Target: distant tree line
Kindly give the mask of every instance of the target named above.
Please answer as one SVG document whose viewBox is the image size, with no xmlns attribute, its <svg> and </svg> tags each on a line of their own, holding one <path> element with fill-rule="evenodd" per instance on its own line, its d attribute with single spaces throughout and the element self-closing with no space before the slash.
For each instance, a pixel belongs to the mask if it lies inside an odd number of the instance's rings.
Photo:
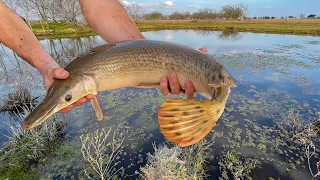
<svg viewBox="0 0 320 180">
<path fill-rule="evenodd" d="M 176 11 L 168 15 L 163 14 L 159 11 L 154 11 L 150 13 L 144 13 L 143 8 L 139 3 L 131 3 L 122 4 L 128 13 L 135 21 L 140 20 L 161 20 L 165 19 L 174 20 L 197 19 L 254 19 L 277 19 L 279 18 L 274 16 L 252 17 L 247 17 L 248 11 L 248 6 L 241 3 L 239 4 L 234 4 L 223 6 L 220 10 L 210 9 L 208 8 L 200 9 L 196 12 L 192 13 L 188 12 L 180 12 Z M 316 16 L 315 14 L 311 14 L 308 16 L 302 13 L 295 16 L 291 16 L 281 17 L 281 19 L 288 19 L 301 18 L 299 19 L 308 18 L 315 18 Z"/>
<path fill-rule="evenodd" d="M 36 20 L 34 19 L 40 20 L 41 24 L 43 22 L 47 24 L 48 21 L 56 22 L 60 21 L 67 22 L 76 22 L 83 19 L 80 6 L 78 0 L 4 0 L 3 2 L 13 10 L 18 13 L 27 21 L 30 27 L 30 19 Z"/>
<path fill-rule="evenodd" d="M 200 9 L 196 12 L 192 13 L 188 12 L 180 12 L 176 11 L 169 15 L 165 15 L 158 11 L 155 11 L 150 13 L 142 14 L 140 18 L 143 19 L 149 20 L 170 19 L 178 20 L 187 19 L 236 19 L 245 18 L 248 12 L 248 8 L 246 5 L 239 3 L 241 4 L 236 4 L 228 5 L 224 6 L 218 11 L 214 9 L 204 8 L 205 9 Z"/>
<path fill-rule="evenodd" d="M 46 25 L 48 30 L 49 28 L 48 22 L 68 22 L 75 23 L 79 21 L 85 21 L 81 12 L 81 8 L 78 0 L 3 0 L 4 3 L 16 12 L 28 23 L 31 29 L 31 20 L 39 20 L 43 29 Z M 176 11 L 169 15 L 163 15 L 160 11 L 156 11 L 149 13 L 145 13 L 143 8 L 141 4 L 133 2 L 129 3 L 126 1 L 122 1 L 118 0 L 123 6 L 127 13 L 131 16 L 134 21 L 141 20 L 153 20 L 170 19 L 174 20 L 193 19 L 248 19 L 247 15 L 249 11 L 247 5 L 241 3 L 237 4 L 232 4 L 224 6 L 219 10 L 206 8 L 200 9 L 196 12 L 192 13 L 188 12 L 180 12 Z M 311 14 L 306 16 L 302 13 L 296 16 L 281 17 L 284 18 L 293 18 L 297 17 L 302 18 L 316 18 L 316 14 Z M 275 19 L 278 17 L 272 17 L 267 16 L 263 17 L 253 17 L 253 19 Z"/>
<path fill-rule="evenodd" d="M 299 19 L 312 18 L 316 18 L 318 17 L 314 14 L 311 14 L 307 16 L 305 14 L 301 13 L 295 16 L 290 15 L 292 16 L 285 16 L 279 17 L 282 19 Z M 271 16 L 273 17 L 268 16 L 265 16 L 261 17 L 253 17 L 253 19 L 277 19 L 277 17 Z"/>
</svg>

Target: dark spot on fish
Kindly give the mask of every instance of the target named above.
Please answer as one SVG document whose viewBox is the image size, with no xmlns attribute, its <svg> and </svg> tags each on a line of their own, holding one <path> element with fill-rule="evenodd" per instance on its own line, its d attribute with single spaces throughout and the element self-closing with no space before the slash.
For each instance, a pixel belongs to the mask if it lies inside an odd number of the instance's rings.
<svg viewBox="0 0 320 180">
<path fill-rule="evenodd" d="M 21 38 L 20 40 L 22 41 L 24 39 Z"/>
<path fill-rule="evenodd" d="M 163 117 L 174 117 L 174 115 L 163 115 Z"/>
<path fill-rule="evenodd" d="M 220 112 L 219 108 L 217 111 L 217 114 L 221 113 Z"/>
<path fill-rule="evenodd" d="M 205 111 L 201 109 L 201 110 L 198 111 L 201 113 L 203 113 Z"/>
<path fill-rule="evenodd" d="M 183 112 L 183 115 L 189 115 L 189 113 L 187 112 Z"/>
<path fill-rule="evenodd" d="M 206 120 L 202 123 L 204 124 L 208 123 L 208 120 Z"/>
<path fill-rule="evenodd" d="M 175 109 L 171 109 L 171 111 L 179 111 L 179 109 L 177 108 L 173 108 Z"/>
<path fill-rule="evenodd" d="M 196 109 L 200 109 L 202 107 L 198 106 L 197 105 Z"/>
<path fill-rule="evenodd" d="M 169 128 L 162 128 L 160 129 L 167 130 L 173 130 L 175 128 L 171 127 L 167 127 Z"/>
<path fill-rule="evenodd" d="M 176 135 L 179 136 L 182 134 L 179 132 L 175 132 Z"/>
</svg>

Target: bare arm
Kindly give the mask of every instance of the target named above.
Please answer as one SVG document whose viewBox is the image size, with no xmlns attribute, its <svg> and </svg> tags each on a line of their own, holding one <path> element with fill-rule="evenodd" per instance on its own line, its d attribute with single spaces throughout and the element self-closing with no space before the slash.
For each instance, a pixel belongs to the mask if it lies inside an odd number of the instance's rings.
<svg viewBox="0 0 320 180">
<path fill-rule="evenodd" d="M 34 67 L 39 70 L 43 77 L 43 81 L 46 89 L 50 87 L 55 78 L 64 79 L 68 77 L 69 73 L 59 66 L 45 50 L 41 45 L 30 29 L 21 18 L 21 17 L 9 8 L 2 2 L 0 0 L 0 43 L 2 43 L 14 51 L 23 59 L 29 63 Z M 86 101 L 83 98 L 82 101 Z"/>
<path fill-rule="evenodd" d="M 0 1 L 0 42 L 4 44 L 8 47 L 15 51 L 18 55 L 40 71 L 42 75 L 46 74 L 47 67 L 59 67 L 58 65 L 51 57 L 43 48 L 30 29 L 24 22 L 19 15 L 18 15 L 4 4 L 4 3 Z"/>
<path fill-rule="evenodd" d="M 81 7 L 83 13 L 87 21 L 94 30 L 105 40 L 109 43 L 127 40 L 144 39 L 143 35 L 140 32 L 136 25 L 130 17 L 126 12 L 120 3 L 116 0 L 79 0 Z"/>
</svg>

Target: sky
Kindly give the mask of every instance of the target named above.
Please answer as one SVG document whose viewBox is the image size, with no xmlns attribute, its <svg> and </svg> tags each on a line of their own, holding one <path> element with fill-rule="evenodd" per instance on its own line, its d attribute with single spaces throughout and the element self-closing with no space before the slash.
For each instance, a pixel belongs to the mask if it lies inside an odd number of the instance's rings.
<svg viewBox="0 0 320 180">
<path fill-rule="evenodd" d="M 313 14 L 320 15 L 320 0 L 174 0 L 170 1 L 162 0 L 133 0 L 135 1 L 128 0 L 124 0 L 123 3 L 128 4 L 133 3 L 137 3 L 144 7 L 144 12 L 147 13 L 157 10 L 165 14 L 170 14 L 175 11 L 184 12 L 186 11 L 195 12 L 199 9 L 206 8 L 212 8 L 218 10 L 220 10 L 223 5 L 242 3 L 248 6 L 249 12 L 248 16 L 251 17 L 274 16 L 278 17 L 285 16 L 297 16 L 302 13 L 306 15 Z"/>
</svg>

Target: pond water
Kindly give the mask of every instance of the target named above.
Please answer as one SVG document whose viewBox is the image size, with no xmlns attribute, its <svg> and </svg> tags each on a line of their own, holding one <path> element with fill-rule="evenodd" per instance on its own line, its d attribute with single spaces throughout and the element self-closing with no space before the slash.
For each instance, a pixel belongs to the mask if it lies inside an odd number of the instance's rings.
<svg viewBox="0 0 320 180">
<path fill-rule="evenodd" d="M 227 178 L 225 174 L 232 178 L 230 165 L 226 154 L 231 153 L 237 160 L 231 166 L 249 168 L 249 161 L 258 161 L 257 165 L 249 175 L 254 179 L 311 179 L 304 146 L 290 142 L 279 131 L 281 127 L 280 123 L 291 117 L 293 109 L 300 117 L 304 123 L 308 123 L 310 119 L 316 119 L 320 110 L 320 37 L 306 36 L 226 32 L 195 30 L 162 30 L 142 33 L 147 39 L 162 40 L 184 44 L 196 48 L 206 47 L 210 55 L 215 56 L 218 61 L 222 63 L 237 81 L 237 88 L 233 89 L 227 103 L 225 111 L 207 138 L 211 138 L 213 134 L 217 135 L 209 157 L 207 157 L 206 169 L 209 179 Z M 125 179 L 131 179 L 138 176 L 134 173 L 146 164 L 146 153 L 153 152 L 153 143 L 158 144 L 164 143 L 165 139 L 159 131 L 157 120 L 157 109 L 165 98 L 160 93 L 157 89 L 143 89 L 125 88 L 99 93 L 99 99 L 106 115 L 102 121 L 97 121 L 89 103 L 73 109 L 70 113 L 60 115 L 68 124 L 65 140 L 46 158 L 38 166 L 38 171 L 42 179 L 52 178 L 61 179 L 85 179 L 84 169 L 90 168 L 82 158 L 80 136 L 85 133 L 111 126 L 116 126 L 121 122 L 125 122 L 128 129 L 128 134 L 124 141 L 124 152 L 118 160 L 119 164 L 125 168 L 118 174 L 126 174 Z M 33 96 L 45 97 L 45 92 L 40 74 L 33 68 L 16 56 L 3 45 L 0 49 L 0 95 L 1 101 L 18 86 L 26 87 Z M 72 58 L 88 52 L 91 48 L 105 43 L 98 35 L 76 39 L 57 39 L 40 41 L 45 48 L 60 65 L 65 66 Z M 0 119 L 4 123 L 0 123 L 0 145 L 8 139 L 7 122 L 18 120 L 7 113 L 0 113 Z M 316 146 L 315 154 L 310 160 L 312 172 L 316 172 L 316 164 L 319 160 L 319 152 L 320 146 L 318 137 L 312 137 L 312 141 Z"/>
</svg>

